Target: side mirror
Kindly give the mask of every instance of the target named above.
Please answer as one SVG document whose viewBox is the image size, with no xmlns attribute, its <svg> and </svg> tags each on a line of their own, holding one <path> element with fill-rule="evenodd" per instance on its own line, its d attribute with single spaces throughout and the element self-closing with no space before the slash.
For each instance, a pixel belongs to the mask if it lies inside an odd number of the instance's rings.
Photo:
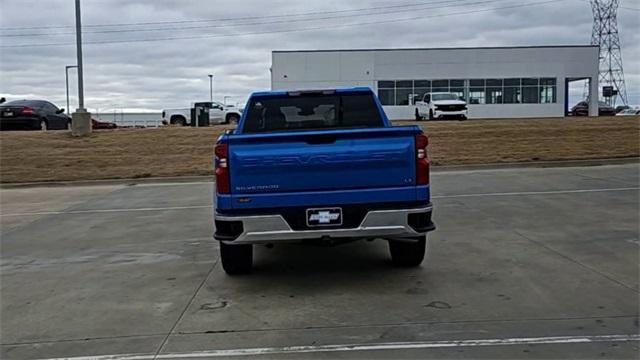
<svg viewBox="0 0 640 360">
<path fill-rule="evenodd" d="M 63 108 L 61 108 L 57 110 L 56 113 L 56 114 L 60 114 L 65 112 L 65 109 Z"/>
<path fill-rule="evenodd" d="M 4 103 L 5 101 L 6 103 L 6 99 L 7 98 L 4 97 L 0 98 L 0 104 Z"/>
</svg>

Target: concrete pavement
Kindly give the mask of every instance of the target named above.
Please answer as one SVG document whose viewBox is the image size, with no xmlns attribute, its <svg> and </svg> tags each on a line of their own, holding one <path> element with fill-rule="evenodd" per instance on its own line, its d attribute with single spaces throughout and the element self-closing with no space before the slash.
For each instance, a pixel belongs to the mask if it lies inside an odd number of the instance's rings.
<svg viewBox="0 0 640 360">
<path fill-rule="evenodd" d="M 290 245 L 256 249 L 254 274 L 243 277 L 226 277 L 218 262 L 217 243 L 212 240 L 212 183 L 118 185 L 0 190 L 1 217 L 1 359 L 49 358 L 96 355 L 161 354 L 168 358 L 246 356 L 273 358 L 638 358 L 639 166 L 631 164 L 610 166 L 439 172 L 431 175 L 437 231 L 430 235 L 427 259 L 419 269 L 393 269 L 385 241 L 359 242 L 331 248 Z"/>
</svg>

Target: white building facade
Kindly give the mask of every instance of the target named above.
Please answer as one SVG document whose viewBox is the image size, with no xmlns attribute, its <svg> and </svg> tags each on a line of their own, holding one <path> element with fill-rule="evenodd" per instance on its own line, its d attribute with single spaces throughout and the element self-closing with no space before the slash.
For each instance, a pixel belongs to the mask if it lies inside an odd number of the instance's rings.
<svg viewBox="0 0 640 360">
<path fill-rule="evenodd" d="M 470 118 L 502 118 L 557 117 L 565 116 L 568 106 L 568 83 L 577 80 L 589 80 L 590 116 L 596 116 L 598 109 L 598 46 L 537 46 L 530 47 L 443 48 L 435 49 L 314 50 L 304 51 L 272 51 L 271 86 L 273 90 L 319 89 L 356 86 L 368 86 L 377 93 L 390 119 L 413 119 L 415 112 L 414 100 L 429 92 L 454 92 L 467 101 Z"/>
</svg>

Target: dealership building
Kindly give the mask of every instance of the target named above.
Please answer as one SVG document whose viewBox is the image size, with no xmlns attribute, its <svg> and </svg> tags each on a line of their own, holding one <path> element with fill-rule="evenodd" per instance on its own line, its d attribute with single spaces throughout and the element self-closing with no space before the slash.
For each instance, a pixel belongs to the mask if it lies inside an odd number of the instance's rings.
<svg viewBox="0 0 640 360">
<path fill-rule="evenodd" d="M 597 46 L 528 46 L 524 47 L 493 47 L 471 48 L 327 50 L 272 51 L 271 86 L 273 90 L 323 89 L 340 87 L 367 86 L 375 91 L 390 119 L 413 119 L 415 111 L 414 100 L 429 92 L 451 92 L 468 101 L 469 118 L 496 118 L 561 117 L 568 113 L 569 82 L 588 79 L 590 104 L 589 111 L 591 116 L 597 115 L 599 50 Z"/>
</svg>

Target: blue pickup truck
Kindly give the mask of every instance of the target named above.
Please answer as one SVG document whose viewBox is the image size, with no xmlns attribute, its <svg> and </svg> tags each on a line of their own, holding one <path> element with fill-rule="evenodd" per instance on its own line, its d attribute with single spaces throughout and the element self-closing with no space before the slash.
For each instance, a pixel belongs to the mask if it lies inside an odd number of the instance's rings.
<svg viewBox="0 0 640 360">
<path fill-rule="evenodd" d="M 419 266 L 424 259 L 426 248 L 426 233 L 435 229 L 431 216 L 427 138 L 418 126 L 392 126 L 371 88 L 355 88 L 309 91 L 282 91 L 256 92 L 251 95 L 237 128 L 220 136 L 215 147 L 215 164 L 216 184 L 214 217 L 215 227 L 214 238 L 220 241 L 220 254 L 224 270 L 231 275 L 251 272 L 254 244 L 270 245 L 286 242 L 337 244 L 360 239 L 388 239 L 392 262 L 399 266 Z"/>
</svg>

